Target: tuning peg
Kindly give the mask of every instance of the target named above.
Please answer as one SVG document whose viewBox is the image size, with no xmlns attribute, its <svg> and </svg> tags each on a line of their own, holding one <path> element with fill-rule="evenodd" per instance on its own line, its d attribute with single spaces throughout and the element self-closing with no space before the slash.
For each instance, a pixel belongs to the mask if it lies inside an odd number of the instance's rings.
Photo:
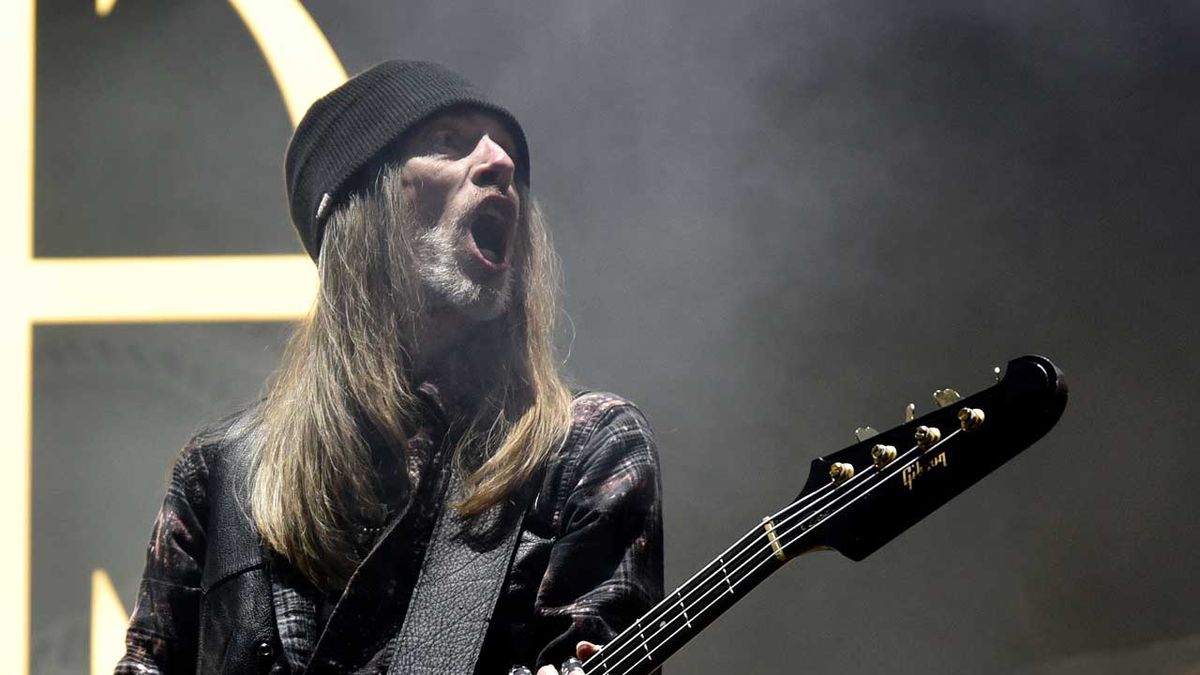
<svg viewBox="0 0 1200 675">
<path fill-rule="evenodd" d="M 938 442 L 941 438 L 941 433 L 938 428 L 929 426 L 919 426 L 914 435 L 918 448 L 925 450 Z"/>
<path fill-rule="evenodd" d="M 859 442 L 865 441 L 877 435 L 880 432 L 870 426 L 856 428 L 854 434 L 856 438 Z"/>
<path fill-rule="evenodd" d="M 532 675 L 531 671 L 527 667 L 520 665 L 515 665 L 509 670 L 509 675 Z"/>
<path fill-rule="evenodd" d="M 932 396 L 935 402 L 938 407 L 944 407 L 952 404 L 962 399 L 962 397 L 956 390 L 949 388 L 939 389 L 933 392 Z"/>
<path fill-rule="evenodd" d="M 840 485 L 852 478 L 855 472 L 853 465 L 841 462 L 835 462 L 830 466 L 829 474 L 832 481 L 835 485 Z"/>
<path fill-rule="evenodd" d="M 874 465 L 879 469 L 883 468 L 897 457 L 898 453 L 897 449 L 893 446 L 889 445 L 877 444 L 871 449 L 871 454 Z"/>
<path fill-rule="evenodd" d="M 967 408 L 963 407 L 958 414 L 958 418 L 963 431 L 972 431 L 979 428 L 984 423 L 985 417 L 983 410 L 976 408 Z"/>
<path fill-rule="evenodd" d="M 909 403 L 905 409 L 905 413 L 904 418 L 905 423 L 913 421 L 915 417 L 915 410 L 916 408 L 915 403 Z"/>
<path fill-rule="evenodd" d="M 564 661 L 561 665 L 559 671 L 561 675 L 583 675 L 584 672 L 582 663 L 577 659 L 572 657 Z"/>
</svg>

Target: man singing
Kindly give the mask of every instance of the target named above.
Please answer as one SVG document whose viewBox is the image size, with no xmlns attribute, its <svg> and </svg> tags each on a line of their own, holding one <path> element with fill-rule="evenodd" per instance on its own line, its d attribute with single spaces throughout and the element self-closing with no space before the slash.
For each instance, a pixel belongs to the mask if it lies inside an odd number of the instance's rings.
<svg viewBox="0 0 1200 675">
<path fill-rule="evenodd" d="M 181 452 L 154 528 L 119 673 L 425 673 L 454 671 L 502 675 L 517 663 L 546 675 L 571 656 L 584 660 L 662 597 L 661 487 L 654 443 L 644 417 L 631 403 L 609 393 L 570 393 L 553 352 L 556 270 L 547 228 L 529 190 L 531 157 L 517 119 L 461 77 L 435 64 L 394 61 L 361 73 L 312 105 L 287 147 L 286 178 L 292 220 L 318 269 L 320 289 L 310 316 L 299 325 L 263 401 L 199 433 Z"/>
</svg>

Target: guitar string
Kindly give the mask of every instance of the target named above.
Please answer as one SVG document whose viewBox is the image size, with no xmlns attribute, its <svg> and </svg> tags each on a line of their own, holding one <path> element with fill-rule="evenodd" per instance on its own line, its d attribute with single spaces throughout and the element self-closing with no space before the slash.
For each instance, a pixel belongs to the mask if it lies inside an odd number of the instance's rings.
<svg viewBox="0 0 1200 675">
<path fill-rule="evenodd" d="M 612 639 L 609 644 L 617 644 L 629 634 L 645 630 L 645 626 L 638 626 L 645 618 L 647 623 L 659 619 L 672 609 L 678 607 L 680 599 L 689 597 L 697 591 L 704 589 L 709 582 L 720 574 L 726 579 L 730 575 L 726 568 L 730 561 L 726 559 L 736 548 L 743 548 L 730 558 L 734 561 L 752 551 L 753 540 L 762 535 L 761 526 L 748 531 L 707 565 L 696 573 L 648 611 L 634 623 Z M 832 483 L 826 483 L 816 490 L 789 504 L 784 510 L 804 506 L 806 502 L 812 502 L 835 487 Z M 693 583 L 696 586 L 680 596 L 680 592 Z M 615 655 L 616 652 L 601 652 L 601 657 Z M 592 666 L 603 665 L 604 657 Z M 703 581 L 697 582 L 697 578 L 707 574 Z M 648 638 L 642 635 L 643 642 Z"/>
<path fill-rule="evenodd" d="M 745 576 L 733 582 L 730 578 L 755 559 L 745 560 L 730 571 L 727 566 L 755 553 L 754 544 L 765 533 L 760 525 L 749 531 L 720 555 L 658 603 L 636 622 L 612 640 L 609 644 L 618 644 L 628 633 L 641 632 L 640 639 L 643 646 L 682 616 L 686 617 L 686 612 L 704 600 L 724 580 L 733 585 L 745 580 Z M 837 487 L 831 481 L 808 495 L 789 504 L 769 517 L 773 521 L 778 520 L 785 512 L 797 510 L 779 521 L 779 527 L 798 516 L 824 507 L 825 503 L 818 499 Z M 590 665 L 604 667 L 607 660 L 622 652 L 619 647 L 614 651 L 606 650 L 601 652 L 599 662 Z M 641 626 L 644 619 L 647 624 L 658 623 L 661 627 L 648 637 L 644 633 L 647 626 Z M 869 474 L 865 472 L 854 477 L 843 486 L 847 488 L 851 482 L 862 484 Z M 702 590 L 700 598 L 683 607 L 683 600 Z M 684 588 L 706 573 L 706 578 L 684 593 Z M 626 655 L 610 666 L 614 668 L 630 656 Z M 747 545 L 726 560 L 731 552 L 743 544 Z M 630 644 L 626 648 L 637 650 L 638 644 Z M 675 616 L 666 617 L 672 611 L 676 612 Z M 847 491 L 841 489 L 840 495 L 845 495 Z"/>
<path fill-rule="evenodd" d="M 680 592 L 702 575 L 709 573 L 703 583 L 707 583 L 719 573 L 723 573 L 725 579 L 730 574 L 726 568 L 730 561 L 724 560 L 729 553 L 749 539 L 756 539 L 764 535 L 761 525 L 751 529 L 707 565 L 682 584 L 644 614 L 640 619 L 648 619 L 655 613 L 664 613 L 668 610 L 680 606 L 680 601 L 703 589 L 703 584 L 691 589 L 679 596 Z M 841 487 L 838 494 L 845 496 L 851 491 L 860 487 L 863 480 L 871 474 L 864 472 L 853 477 L 841 486 L 835 486 L 832 482 L 826 483 L 813 492 L 799 498 L 768 517 L 776 528 L 784 526 L 791 520 L 812 509 L 801 508 L 807 502 L 837 487 Z M 616 643 L 625 638 L 626 634 L 645 629 L 638 626 L 639 620 L 613 638 L 609 644 Z M 746 547 L 733 557 L 734 561 L 744 555 L 754 551 Z M 902 460 L 912 448 L 892 462 Z M 799 508 L 797 512 L 783 517 L 786 512 Z"/>
<path fill-rule="evenodd" d="M 675 589 L 669 597 L 696 581 L 702 575 L 711 572 L 702 584 L 715 576 L 719 572 L 713 567 L 721 567 L 718 563 L 731 553 L 730 552 L 746 543 L 748 539 L 759 536 L 759 528 L 754 528 L 745 533 L 742 537 L 728 547 L 705 567 L 698 571 Z M 817 490 L 791 503 L 789 507 L 799 505 L 811 500 L 828 491 L 832 488 L 832 484 L 826 484 Z M 644 614 L 642 618 L 646 618 L 658 611 L 665 612 L 672 603 L 665 598 Z M 640 621 L 630 626 L 610 640 L 610 644 L 618 643 L 629 634 L 634 632 Z M 594 665 L 602 665 L 604 659 L 602 658 Z M 689 591 L 685 596 L 690 594 L 694 591 Z M 742 551 L 738 555 L 746 552 Z M 605 655 L 602 651 L 601 656 Z"/>
<path fill-rule="evenodd" d="M 607 667 L 606 674 L 637 653 L 638 644 L 619 645 L 619 641 L 629 632 L 642 632 L 641 645 L 648 655 L 654 649 L 647 649 L 645 645 L 703 601 L 716 589 L 720 589 L 719 600 L 726 591 L 721 586 L 722 579 L 732 587 L 745 580 L 745 576 L 733 579 L 745 566 L 756 561 L 752 556 L 748 561 L 742 559 L 757 552 L 752 546 L 764 533 L 760 525 L 752 529 L 703 569 L 665 598 L 625 631 L 610 642 L 618 647 L 614 650 L 605 650 L 600 653 L 598 662 L 589 666 Z M 803 505 L 801 501 L 810 501 L 809 507 L 816 506 L 818 511 L 826 504 L 820 500 L 805 499 L 792 502 L 768 518 L 774 521 L 785 512 Z M 679 593 L 697 578 L 714 567 L 718 567 L 701 582 L 683 594 Z M 659 628 L 647 637 L 644 633 L 645 627 L 639 626 L 643 618 L 650 624 L 658 623 Z M 815 497 L 831 491 L 835 486 L 831 483 L 827 483 L 806 497 Z M 625 649 L 633 649 L 634 653 L 623 656 L 611 664 L 605 664 L 608 660 L 622 653 Z M 700 591 L 704 591 L 698 598 L 683 608 L 682 601 Z M 733 549 L 749 540 L 749 544 L 732 556 L 730 561 L 725 559 Z M 791 518 L 813 509 L 803 508 L 786 517 Z M 860 482 L 867 475 L 865 472 L 850 480 Z M 730 571 L 727 567 L 728 563 L 742 561 Z M 709 603 L 701 612 L 710 607 L 714 603 Z M 667 616 L 672 611 L 677 613 L 673 616 Z M 666 638 L 671 639 L 678 630 Z M 634 663 L 639 663 L 645 656 Z"/>
<path fill-rule="evenodd" d="M 786 537 L 798 529 L 804 530 L 781 546 L 787 547 L 795 544 L 809 532 L 866 496 L 877 487 L 885 483 L 919 460 L 929 452 L 942 445 L 958 434 L 958 429 L 925 450 L 915 447 L 905 452 L 902 458 L 917 450 L 916 456 L 907 461 L 895 461 L 892 463 L 904 465 L 884 476 L 884 471 L 877 470 L 871 473 L 871 477 L 879 477 L 873 484 L 863 490 L 862 494 L 852 496 L 840 491 L 829 500 L 831 503 L 844 502 L 831 513 L 822 517 L 819 522 L 805 528 L 806 523 L 800 523 L 779 534 L 780 538 Z M 775 560 L 773 547 L 769 544 L 757 552 L 766 554 L 754 567 L 740 577 L 734 585 L 745 581 L 764 565 Z M 653 656 L 653 652 L 663 646 L 671 639 L 684 630 L 682 626 L 660 641 L 656 647 L 646 649 L 647 656 L 634 663 L 630 668 L 636 668 L 638 663 Z M 698 616 L 704 614 L 723 597 L 723 593 L 697 612 Z M 736 568 L 735 572 L 739 571 L 753 560 L 753 558 Z M 691 604 L 688 609 L 693 609 L 698 602 Z M 659 632 L 671 624 L 667 623 Z M 710 594 L 712 589 L 700 599 Z M 867 485 L 866 481 L 859 486 Z M 626 670 L 626 675 L 632 670 Z"/>
<path fill-rule="evenodd" d="M 765 549 L 754 549 L 755 544 L 764 533 L 762 526 L 750 530 L 738 543 L 751 539 L 748 545 L 731 557 L 725 566 L 711 574 L 700 584 L 681 595 L 682 586 L 672 593 L 631 627 L 641 629 L 640 644 L 620 645 L 616 638 L 610 644 L 617 643 L 615 650 L 606 649 L 600 653 L 600 662 L 591 666 L 596 674 L 595 665 L 605 668 L 602 673 L 609 673 L 631 657 L 646 652 L 634 663 L 633 667 L 652 656 L 653 651 L 680 632 L 687 623 L 663 639 L 658 646 L 649 649 L 648 644 L 682 617 L 686 618 L 691 610 L 705 601 L 715 590 L 719 590 L 718 598 L 700 610 L 701 614 L 722 598 L 727 591 L 720 583 L 723 579 L 731 588 L 746 580 L 746 575 L 738 576 L 739 572 L 748 565 L 755 562 L 754 554 L 771 548 L 769 544 Z M 646 627 L 638 627 L 643 619 L 649 624 L 657 624 L 658 628 L 647 637 L 644 633 Z M 773 520 L 797 504 L 793 502 L 769 518 Z M 825 501 L 817 500 L 807 506 L 815 506 L 818 512 L 826 505 Z M 698 592 L 702 593 L 684 608 L 682 599 L 691 597 Z M 610 664 L 604 663 L 629 649 L 634 650 Z M 832 483 L 826 483 L 816 494 L 828 492 L 834 487 Z M 709 566 L 723 560 L 733 547 L 731 547 Z M 731 562 L 739 564 L 730 570 L 725 567 Z M 866 472 L 856 477 L 860 483 Z M 801 508 L 800 513 L 812 510 Z M 771 560 L 774 550 L 766 560 Z M 713 579 L 723 573 L 714 583 Z M 661 607 L 662 611 L 652 617 Z"/>
<path fill-rule="evenodd" d="M 873 490 L 897 475 L 929 452 L 942 445 L 958 434 L 960 430 L 956 430 L 923 451 L 917 446 L 908 450 L 887 466 L 904 464 L 884 476 L 884 471 L 872 465 L 867 472 L 859 475 L 868 478 L 860 482 L 856 489 L 862 489 L 862 494 L 852 495 L 849 490 L 839 490 L 828 500 L 830 505 L 836 505 L 840 501 L 844 502 L 831 513 L 822 517 L 820 521 L 806 528 L 807 521 L 799 523 L 777 534 L 778 539 L 784 539 L 798 529 L 803 528 L 802 532 L 780 546 L 785 548 L 796 543 L 811 530 L 833 517 L 865 496 Z M 654 638 L 681 617 L 677 615 L 667 620 L 660 619 L 660 628 L 648 638 L 643 636 L 643 648 L 647 653 L 630 667 L 635 667 L 643 660 L 651 658 L 654 652 L 690 625 L 690 619 L 669 635 L 661 640 L 658 645 L 652 648 L 645 647 L 645 643 Z M 749 550 L 741 552 L 751 556 L 757 553 L 765 553 L 765 557 L 737 580 L 730 582 L 731 586 L 742 583 L 763 566 L 775 559 L 774 548 L 769 542 L 757 551 Z M 720 587 L 714 584 L 699 599 L 682 609 L 684 618 L 688 618 L 687 611 L 692 609 Z M 696 616 L 701 616 L 722 598 L 726 591 L 720 590 L 718 597 L 696 612 Z M 637 652 L 636 651 L 619 659 L 603 672 L 608 673 Z M 752 557 L 733 569 L 735 574 L 756 559 Z M 802 513 L 794 513 L 783 519 L 781 524 L 797 518 Z M 776 517 L 797 504 L 794 502 L 778 512 Z M 916 451 L 916 456 L 906 461 L 903 458 Z M 617 652 L 610 654 L 601 651 L 600 656 L 615 656 Z M 604 668 L 606 659 L 602 658 L 597 665 Z M 868 487 L 862 488 L 872 482 L 869 478 L 879 478 Z M 629 649 L 635 649 L 636 645 L 629 645 Z M 750 534 L 758 534 L 753 529 Z M 777 530 L 782 525 L 776 525 Z M 632 671 L 622 671 L 627 673 Z"/>
<path fill-rule="evenodd" d="M 875 488 L 892 478 L 933 449 L 949 441 L 958 432 L 957 430 L 925 450 L 915 447 L 905 452 L 901 457 L 905 457 L 915 451 L 920 451 L 909 461 L 895 461 L 891 464 L 902 464 L 904 465 L 884 476 L 882 471 L 877 470 L 868 474 L 872 477 L 881 477 L 874 484 L 865 490 L 862 494 L 852 497 L 844 491 L 838 491 L 829 502 L 834 503 L 840 501 L 845 502 L 832 513 L 825 516 L 818 522 L 805 530 L 782 546 L 789 546 L 797 542 L 812 529 L 818 526 L 850 506 Z M 767 552 L 766 556 L 750 570 L 741 576 L 733 585 L 743 582 L 764 565 L 775 559 L 772 545 L 761 548 L 758 553 Z M 685 626 L 681 626 L 665 638 L 654 648 L 649 648 L 642 644 L 647 654 L 635 661 L 631 668 L 636 668 L 642 661 L 651 659 L 654 651 L 660 648 L 683 630 Z M 707 611 L 723 597 L 724 591 L 722 590 L 716 599 L 706 605 L 697 612 L 697 616 L 701 615 Z M 662 623 L 660 629 L 650 636 L 655 637 L 680 617 L 676 616 L 668 621 Z M 610 667 L 605 669 L 604 673 L 610 673 L 614 668 L 634 654 L 627 654 Z M 692 609 L 716 589 L 710 588 L 698 601 L 691 604 L 687 609 Z M 807 523 L 801 523 L 782 533 L 781 537 L 785 537 Z M 737 572 L 755 560 L 752 558 L 735 568 L 734 572 Z M 866 485 L 868 481 L 863 481 L 859 486 Z M 800 514 L 793 514 L 789 519 L 794 517 Z M 624 674 L 631 672 L 631 670 L 625 670 Z M 630 644 L 631 649 L 636 647 Z M 750 550 L 751 554 L 756 553 Z M 605 652 L 601 652 L 602 657 Z"/>
</svg>

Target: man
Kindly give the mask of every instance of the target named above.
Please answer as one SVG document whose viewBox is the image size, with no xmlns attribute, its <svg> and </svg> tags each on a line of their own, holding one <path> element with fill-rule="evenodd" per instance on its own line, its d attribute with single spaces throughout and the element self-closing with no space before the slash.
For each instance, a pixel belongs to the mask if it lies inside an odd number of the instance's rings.
<svg viewBox="0 0 1200 675">
<path fill-rule="evenodd" d="M 292 220 L 318 269 L 321 288 L 310 317 L 298 327 L 264 401 L 198 434 L 180 453 L 154 530 L 119 673 L 188 672 L 396 673 L 417 670 L 429 649 L 462 651 L 460 672 L 503 673 L 522 663 L 546 675 L 568 656 L 585 659 L 662 597 L 660 485 L 654 444 L 644 418 L 632 404 L 609 393 L 570 394 L 552 351 L 556 274 L 546 226 L 529 192 L 529 150 L 517 119 L 456 74 L 430 63 L 388 61 L 353 78 L 312 106 L 290 141 L 285 167 Z M 430 602 L 448 591 L 435 570 L 460 553 L 486 562 L 465 566 L 467 602 Z M 449 637 L 446 628 L 474 621 L 484 628 L 475 639 Z"/>
</svg>

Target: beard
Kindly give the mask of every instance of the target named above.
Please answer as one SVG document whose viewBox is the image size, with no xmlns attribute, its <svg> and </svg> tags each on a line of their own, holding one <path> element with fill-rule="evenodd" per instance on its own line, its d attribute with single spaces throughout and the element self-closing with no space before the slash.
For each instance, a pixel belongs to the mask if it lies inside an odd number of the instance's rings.
<svg viewBox="0 0 1200 675">
<path fill-rule="evenodd" d="M 436 224 L 426 227 L 418 226 L 412 245 L 417 274 L 423 288 L 425 299 L 431 309 L 452 309 L 477 322 L 488 321 L 503 315 L 510 305 L 512 293 L 512 270 L 489 274 L 471 273 L 477 267 L 467 239 L 472 236 L 469 223 L 475 209 L 467 208 L 457 212 L 443 214 Z"/>
</svg>

